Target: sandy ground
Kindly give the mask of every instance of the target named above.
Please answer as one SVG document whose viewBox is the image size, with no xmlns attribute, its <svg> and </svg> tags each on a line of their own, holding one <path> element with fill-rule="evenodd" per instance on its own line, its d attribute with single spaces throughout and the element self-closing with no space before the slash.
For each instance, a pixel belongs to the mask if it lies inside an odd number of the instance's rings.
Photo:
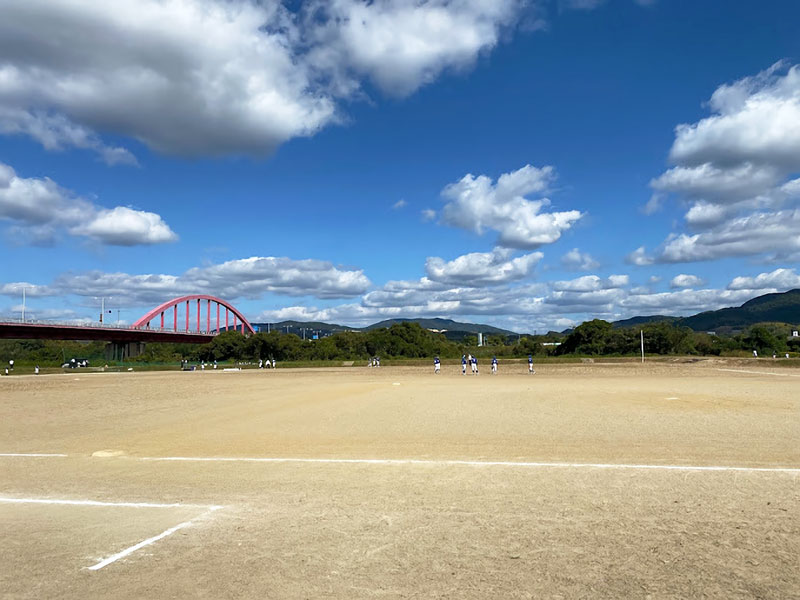
<svg viewBox="0 0 800 600">
<path fill-rule="evenodd" d="M 630 597 L 799 598 L 800 582 L 800 372 L 760 362 L 703 361 L 698 363 L 544 365 L 529 377 L 523 365 L 501 369 L 500 375 L 463 376 L 449 364 L 438 377 L 429 369 L 407 368 L 92 374 L 0 378 L 0 458 L 0 595 L 4 598 L 345 598 Z M 88 567 L 177 527 L 175 531 L 95 571 Z M 32 501 L 102 501 L 108 505 L 46 504 Z M 27 456 L 23 453 L 50 453 L 62 456 Z"/>
</svg>

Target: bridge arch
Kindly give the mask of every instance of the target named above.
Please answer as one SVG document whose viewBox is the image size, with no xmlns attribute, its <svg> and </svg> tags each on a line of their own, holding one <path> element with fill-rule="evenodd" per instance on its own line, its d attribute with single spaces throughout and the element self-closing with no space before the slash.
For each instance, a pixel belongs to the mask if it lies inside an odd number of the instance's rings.
<svg viewBox="0 0 800 600">
<path fill-rule="evenodd" d="M 150 311 L 133 324 L 133 328 L 151 328 L 150 324 L 154 319 L 159 318 L 159 328 L 168 330 L 171 328 L 165 326 L 165 314 L 172 308 L 172 331 L 178 331 L 178 308 L 185 305 L 185 331 L 191 331 L 190 325 L 194 324 L 195 320 L 191 319 L 191 306 L 196 304 L 196 331 L 201 332 L 203 323 L 201 317 L 202 307 L 205 303 L 205 332 L 210 334 L 212 321 L 212 303 L 216 306 L 215 328 L 218 333 L 223 325 L 227 331 L 231 328 L 229 316 L 233 315 L 233 330 L 240 330 L 242 334 L 256 332 L 252 326 L 240 311 L 224 300 L 210 295 L 188 295 L 169 300 Z M 221 307 L 225 309 L 224 325 L 220 320 Z"/>
</svg>

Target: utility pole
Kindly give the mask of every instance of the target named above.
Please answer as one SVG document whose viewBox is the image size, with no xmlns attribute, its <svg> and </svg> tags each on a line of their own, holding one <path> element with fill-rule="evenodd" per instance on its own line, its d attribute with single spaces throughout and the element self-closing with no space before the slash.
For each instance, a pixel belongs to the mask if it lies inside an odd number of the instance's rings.
<svg viewBox="0 0 800 600">
<path fill-rule="evenodd" d="M 104 297 L 101 297 L 101 310 L 99 322 L 102 324 L 105 310 L 104 307 Z"/>
<path fill-rule="evenodd" d="M 26 294 L 26 288 L 27 287 L 23 286 L 22 291 L 22 321 L 25 322 L 25 314 Z"/>
</svg>

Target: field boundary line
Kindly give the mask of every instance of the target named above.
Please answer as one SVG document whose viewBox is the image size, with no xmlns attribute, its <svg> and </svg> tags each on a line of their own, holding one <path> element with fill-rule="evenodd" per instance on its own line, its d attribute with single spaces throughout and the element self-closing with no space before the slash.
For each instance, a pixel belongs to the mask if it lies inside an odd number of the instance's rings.
<svg viewBox="0 0 800 600">
<path fill-rule="evenodd" d="M 68 454 L 54 453 L 0 453 L 0 457 L 44 457 L 48 458 L 57 457 L 68 457 Z"/>
<path fill-rule="evenodd" d="M 194 521 L 202 518 L 224 507 L 220 505 L 211 505 L 171 503 L 123 502 L 116 502 L 88 500 L 45 499 L 31 498 L 20 498 L 0 497 L 0 503 L 15 504 L 60 505 L 104 507 L 149 508 L 199 508 L 206 509 L 203 513 L 189 520 L 178 524 L 152 537 L 146 539 L 101 560 L 95 564 L 85 568 L 92 571 L 97 571 L 143 548 L 169 536 L 182 529 L 193 525 Z"/>
<path fill-rule="evenodd" d="M 105 507 L 159 508 L 204 508 L 210 510 L 217 510 L 224 507 L 217 505 L 170 503 L 125 502 L 100 501 L 90 500 L 49 499 L 33 498 L 22 498 L 0 497 L 0 503 L 25 504 L 64 505 Z"/>
<path fill-rule="evenodd" d="M 717 371 L 729 372 L 750 374 L 769 375 L 773 376 L 792 377 L 800 377 L 800 374 L 782 373 L 767 372 L 746 370 L 736 369 L 732 369 L 716 368 Z"/>
<path fill-rule="evenodd" d="M 612 463 L 579 463 L 557 462 L 449 460 L 402 459 L 338 458 L 255 457 L 138 457 L 133 460 L 152 462 L 231 462 L 276 463 L 340 464 L 391 465 L 447 466 L 539 468 L 556 468 L 640 470 L 705 471 L 715 471 L 789 473 L 800 474 L 800 467 L 756 467 L 701 465 L 659 465 Z"/>
<path fill-rule="evenodd" d="M 146 539 L 123 550 L 106 558 L 91 566 L 87 567 L 88 570 L 95 571 L 99 570 L 135 552 L 140 549 L 167 537 L 182 529 L 193 525 L 195 520 L 202 518 L 218 509 L 223 508 L 220 506 L 212 506 L 204 513 L 190 520 L 181 523 L 166 530 L 155 536 Z"/>
</svg>

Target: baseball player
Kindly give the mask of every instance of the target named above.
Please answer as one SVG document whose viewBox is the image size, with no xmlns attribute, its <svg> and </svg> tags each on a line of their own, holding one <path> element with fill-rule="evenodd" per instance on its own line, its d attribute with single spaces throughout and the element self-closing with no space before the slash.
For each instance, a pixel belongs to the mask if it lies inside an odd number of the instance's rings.
<svg viewBox="0 0 800 600">
<path fill-rule="evenodd" d="M 440 360 L 438 356 L 437 355 L 434 359 L 434 373 L 439 375 L 440 371 Z"/>
<path fill-rule="evenodd" d="M 535 371 L 533 365 L 533 359 L 531 354 L 529 354 L 528 359 L 528 368 L 529 374 L 535 374 Z"/>
<path fill-rule="evenodd" d="M 492 374 L 497 374 L 498 362 L 496 356 L 493 356 L 491 366 L 492 370 Z"/>
</svg>

